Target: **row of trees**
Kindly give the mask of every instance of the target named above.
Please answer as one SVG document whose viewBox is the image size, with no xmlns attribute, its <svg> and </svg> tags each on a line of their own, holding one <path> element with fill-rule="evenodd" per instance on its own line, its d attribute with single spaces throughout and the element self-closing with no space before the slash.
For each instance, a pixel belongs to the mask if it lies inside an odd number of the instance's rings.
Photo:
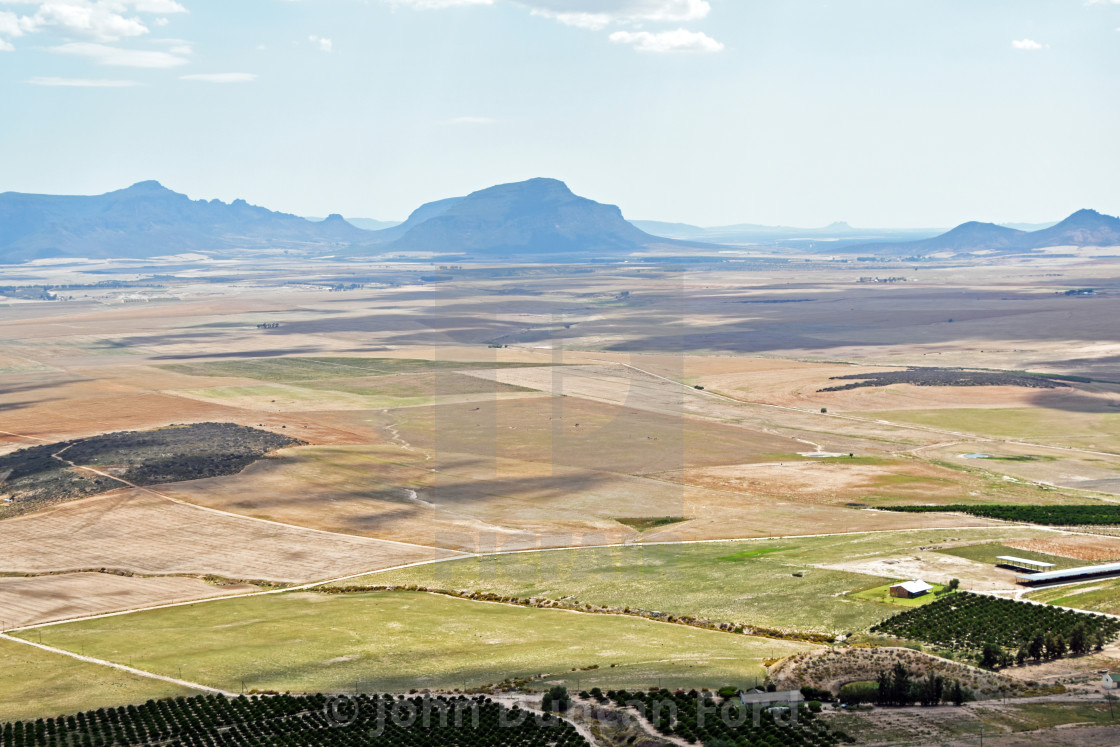
<svg viewBox="0 0 1120 747">
<path fill-rule="evenodd" d="M 966 504 L 949 504 L 945 505 L 926 505 L 886 506 L 883 510 L 914 513 L 937 512 L 951 512 L 964 513 L 980 517 L 1019 522 L 1061 526 L 1088 525 L 1113 525 L 1120 524 L 1120 505 L 1098 504 L 1072 505 Z"/>
<path fill-rule="evenodd" d="M 949 680 L 933 672 L 929 672 L 926 677 L 915 679 L 901 662 L 896 662 L 891 671 L 881 671 L 877 679 L 876 703 L 880 705 L 906 706 L 916 702 L 924 706 L 933 706 L 951 702 L 958 706 L 974 698 L 974 694 L 958 680 Z"/>
</svg>

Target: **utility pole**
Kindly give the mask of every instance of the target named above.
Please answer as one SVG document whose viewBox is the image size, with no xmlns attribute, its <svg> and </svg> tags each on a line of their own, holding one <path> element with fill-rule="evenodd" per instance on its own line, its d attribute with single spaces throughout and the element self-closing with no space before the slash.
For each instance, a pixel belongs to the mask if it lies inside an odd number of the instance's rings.
<svg viewBox="0 0 1120 747">
<path fill-rule="evenodd" d="M 983 741 L 984 727 L 982 722 L 980 725 L 980 747 L 983 747 Z"/>
</svg>

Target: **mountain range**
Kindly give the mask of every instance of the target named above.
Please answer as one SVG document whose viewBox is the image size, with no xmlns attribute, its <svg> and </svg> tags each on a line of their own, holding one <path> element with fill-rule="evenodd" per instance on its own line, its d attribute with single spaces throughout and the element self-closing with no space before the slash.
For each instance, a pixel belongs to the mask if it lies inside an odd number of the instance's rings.
<svg viewBox="0 0 1120 747">
<path fill-rule="evenodd" d="M 98 196 L 64 196 L 11 193 L 0 194 L 0 263 L 62 257 L 105 258 L 141 258 L 190 252 L 274 248 L 341 251 L 351 254 L 397 251 L 548 260 L 587 258 L 631 253 L 651 244 L 675 242 L 646 234 L 623 219 L 619 209 L 574 195 L 563 182 L 552 179 L 533 179 L 523 182 L 493 186 L 468 195 L 425 204 L 413 212 L 405 222 L 378 230 L 366 230 L 351 224 L 337 214 L 316 221 L 236 201 L 228 204 L 218 200 L 192 200 L 151 180 Z"/>
<path fill-rule="evenodd" d="M 8 193 L 0 194 L 0 261 L 13 262 L 56 257 L 123 258 L 160 256 L 192 251 L 266 247 L 297 247 L 315 245 L 345 245 L 368 240 L 369 234 L 335 215 L 316 223 L 297 216 L 276 212 L 238 200 L 228 204 L 218 200 L 193 200 L 154 181 L 144 181 L 127 188 L 95 196 L 66 196 Z"/>
<path fill-rule="evenodd" d="M 1120 219 L 1083 209 L 1056 225 L 1030 231 L 988 223 L 970 222 L 928 239 L 932 231 L 855 229 L 843 222 L 814 230 L 742 224 L 713 228 L 649 221 L 627 222 L 618 207 L 577 196 L 562 181 L 540 178 L 493 187 L 423 205 L 398 225 L 366 220 L 360 228 L 335 213 L 319 221 L 270 210 L 241 201 L 193 200 L 152 180 L 97 196 L 62 196 L 14 193 L 0 193 L 0 264 L 59 257 L 108 258 L 143 258 L 193 252 L 279 249 L 356 256 L 403 252 L 468 257 L 491 261 L 587 261 L 602 258 L 621 258 L 655 245 L 701 253 L 717 244 L 757 243 L 800 247 L 806 250 L 896 256 L 981 253 L 1017 253 L 1055 246 L 1120 246 Z"/>
</svg>

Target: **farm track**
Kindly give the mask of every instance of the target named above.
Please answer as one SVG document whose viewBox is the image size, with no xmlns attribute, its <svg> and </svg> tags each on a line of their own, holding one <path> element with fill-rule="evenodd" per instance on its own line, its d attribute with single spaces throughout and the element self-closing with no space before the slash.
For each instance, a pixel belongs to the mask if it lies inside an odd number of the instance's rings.
<svg viewBox="0 0 1120 747">
<path fill-rule="evenodd" d="M 47 652 L 65 656 L 83 662 L 107 667 L 138 676 L 161 681 L 191 689 L 232 697 L 236 697 L 236 694 L 216 688 L 180 679 L 168 677 L 132 667 L 76 653 L 39 643 L 10 636 L 5 633 L 0 633 L 0 640 L 27 645 Z"/>
</svg>

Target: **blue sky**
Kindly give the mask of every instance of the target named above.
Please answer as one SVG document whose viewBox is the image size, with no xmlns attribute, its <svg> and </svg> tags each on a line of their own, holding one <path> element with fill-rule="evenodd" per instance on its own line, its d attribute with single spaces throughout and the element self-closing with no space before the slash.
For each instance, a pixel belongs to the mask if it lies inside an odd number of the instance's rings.
<svg viewBox="0 0 1120 747">
<path fill-rule="evenodd" d="M 742 222 L 814 226 L 841 219 L 863 226 L 949 226 L 969 219 L 1039 221 L 1059 218 L 1083 206 L 1120 214 L 1120 0 L 275 0 L 0 0 L 0 190 L 96 194 L 151 177 L 195 198 L 236 198 L 299 214 L 401 219 L 422 202 L 534 176 L 560 177 L 579 194 L 620 205 L 627 217 L 719 224 Z"/>
</svg>

